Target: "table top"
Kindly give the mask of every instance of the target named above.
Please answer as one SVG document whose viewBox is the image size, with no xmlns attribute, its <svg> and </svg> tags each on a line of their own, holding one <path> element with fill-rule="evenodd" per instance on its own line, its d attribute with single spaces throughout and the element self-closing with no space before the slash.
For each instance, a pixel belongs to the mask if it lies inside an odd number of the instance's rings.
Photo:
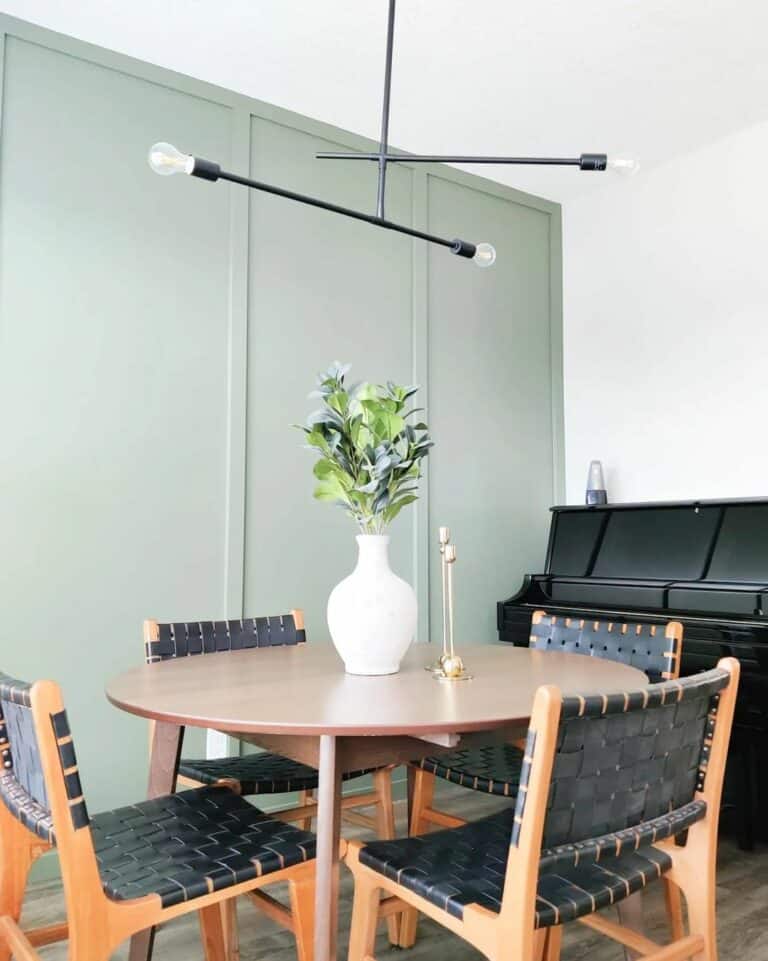
<svg viewBox="0 0 768 961">
<path fill-rule="evenodd" d="M 106 696 L 118 708 L 147 718 L 229 732 L 305 735 L 390 735 L 480 731 L 528 721 L 536 688 L 554 683 L 566 693 L 613 693 L 647 686 L 647 678 L 641 671 L 623 664 L 577 654 L 533 651 L 502 643 L 468 646 L 462 651 L 466 665 L 475 677 L 471 681 L 437 681 L 423 668 L 434 660 L 439 650 L 436 645 L 414 644 L 404 659 L 399 674 L 374 677 L 348 675 L 332 645 L 311 643 L 294 646 L 267 648 L 193 656 L 141 666 L 120 675 L 107 685 Z"/>
</svg>

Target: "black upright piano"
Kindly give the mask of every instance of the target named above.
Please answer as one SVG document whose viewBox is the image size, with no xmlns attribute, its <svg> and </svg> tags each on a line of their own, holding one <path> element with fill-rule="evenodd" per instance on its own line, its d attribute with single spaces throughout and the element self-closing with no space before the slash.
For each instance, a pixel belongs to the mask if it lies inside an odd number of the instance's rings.
<svg viewBox="0 0 768 961">
<path fill-rule="evenodd" d="M 674 619 L 684 624 L 682 674 L 690 674 L 712 667 L 721 656 L 733 655 L 741 661 L 742 677 L 731 756 L 736 755 L 729 779 L 740 810 L 738 816 L 743 845 L 749 848 L 765 819 L 756 816 L 768 801 L 768 544 L 768 498 L 553 507 L 544 571 L 526 575 L 519 591 L 497 605 L 499 639 L 519 645 L 527 645 L 533 610 L 620 622 L 640 620 L 662 623 Z"/>
</svg>

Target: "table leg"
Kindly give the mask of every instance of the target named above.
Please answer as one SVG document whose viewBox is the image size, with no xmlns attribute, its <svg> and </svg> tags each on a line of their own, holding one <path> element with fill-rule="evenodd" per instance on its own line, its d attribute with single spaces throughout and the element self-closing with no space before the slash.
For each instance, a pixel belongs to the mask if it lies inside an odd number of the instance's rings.
<svg viewBox="0 0 768 961">
<path fill-rule="evenodd" d="M 411 765 L 406 765 L 407 777 L 407 812 L 406 835 L 410 835 L 410 829 L 413 806 L 415 787 L 416 773 L 414 769 Z"/>
<path fill-rule="evenodd" d="M 175 792 L 176 782 L 184 731 L 184 727 L 166 722 L 155 722 L 153 735 L 147 795 L 149 799 Z M 135 934 L 131 939 L 129 953 L 129 961 L 151 961 L 154 939 L 154 927 Z"/>
<path fill-rule="evenodd" d="M 316 824 L 317 843 L 315 911 L 315 961 L 336 961 L 338 920 L 339 857 L 342 774 L 340 763 L 338 738 L 330 735 L 321 735 L 319 741 L 319 761 L 318 810 Z"/>
</svg>

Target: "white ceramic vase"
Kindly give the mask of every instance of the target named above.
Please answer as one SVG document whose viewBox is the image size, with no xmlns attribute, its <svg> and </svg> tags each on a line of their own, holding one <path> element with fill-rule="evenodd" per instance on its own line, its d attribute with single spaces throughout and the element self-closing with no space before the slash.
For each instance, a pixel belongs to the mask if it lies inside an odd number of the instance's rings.
<svg viewBox="0 0 768 961">
<path fill-rule="evenodd" d="M 414 638 L 417 621 L 417 600 L 413 588 L 391 571 L 388 550 L 390 538 L 386 535 L 357 535 L 358 561 L 354 571 L 334 588 L 328 600 L 327 619 L 332 639 L 348 673 L 359 675 L 381 675 L 397 673 L 403 656 Z"/>
</svg>

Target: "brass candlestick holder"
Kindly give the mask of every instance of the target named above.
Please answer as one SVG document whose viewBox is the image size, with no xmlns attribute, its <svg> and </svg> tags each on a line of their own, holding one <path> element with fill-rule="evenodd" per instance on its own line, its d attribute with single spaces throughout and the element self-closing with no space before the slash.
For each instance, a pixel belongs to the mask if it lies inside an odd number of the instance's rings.
<svg viewBox="0 0 768 961">
<path fill-rule="evenodd" d="M 455 681 L 472 679 L 472 675 L 466 671 L 462 658 L 455 652 L 454 639 L 454 608 L 453 569 L 456 559 L 456 549 L 454 544 L 446 543 L 443 552 L 445 576 L 444 583 L 448 590 L 444 592 L 444 613 L 446 611 L 448 643 L 447 652 L 440 660 L 440 671 L 435 673 L 434 677 L 439 680 Z"/>
<path fill-rule="evenodd" d="M 442 651 L 437 661 L 427 665 L 425 669 L 435 674 L 443 674 L 443 663 L 449 652 L 448 645 L 446 599 L 447 597 L 446 584 L 446 569 L 445 550 L 450 541 L 450 532 L 449 528 L 444 526 L 439 528 L 439 548 L 441 559 L 442 605 L 443 638 L 442 645 Z"/>
</svg>

